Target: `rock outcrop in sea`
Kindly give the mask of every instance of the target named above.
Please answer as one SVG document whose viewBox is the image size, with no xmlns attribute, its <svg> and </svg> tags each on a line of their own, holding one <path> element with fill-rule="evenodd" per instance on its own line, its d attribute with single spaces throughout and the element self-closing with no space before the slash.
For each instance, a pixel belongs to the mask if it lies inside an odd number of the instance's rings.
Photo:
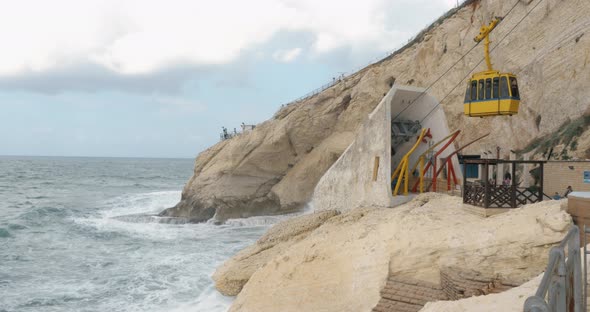
<svg viewBox="0 0 590 312">
<path fill-rule="evenodd" d="M 495 16 L 504 16 L 513 5 L 513 1 L 489 0 L 471 0 L 448 13 L 422 32 L 409 44 L 392 55 L 345 78 L 332 87 L 316 95 L 285 106 L 278 111 L 273 118 L 259 125 L 251 132 L 220 142 L 197 156 L 193 176 L 184 188 L 181 201 L 174 207 L 162 212 L 163 216 L 185 217 L 194 222 L 201 222 L 214 217 L 218 220 L 268 214 L 279 214 L 299 210 L 308 202 L 319 179 L 351 143 L 360 125 L 394 83 L 428 88 L 429 93 L 441 101 L 451 130 L 461 129 L 460 145 L 490 131 L 492 135 L 469 148 L 474 154 L 500 146 L 505 150 L 524 150 L 541 155 L 549 143 L 555 145 L 555 156 L 566 158 L 589 158 L 590 154 L 588 143 L 590 131 L 586 123 L 572 131 L 566 141 L 543 142 L 590 112 L 590 91 L 586 82 L 590 80 L 590 6 L 586 0 L 546 0 L 537 6 L 537 1 L 520 1 L 492 34 L 492 60 L 495 67 L 518 75 L 522 102 L 517 116 L 480 119 L 464 117 L 462 101 L 464 89 L 463 81 L 483 58 L 482 47 L 478 47 L 461 59 L 475 44 L 472 39 L 478 32 L 480 26 Z M 458 60 L 461 60 L 441 80 L 434 82 Z M 477 70 L 485 68 L 482 62 Z"/>
</svg>

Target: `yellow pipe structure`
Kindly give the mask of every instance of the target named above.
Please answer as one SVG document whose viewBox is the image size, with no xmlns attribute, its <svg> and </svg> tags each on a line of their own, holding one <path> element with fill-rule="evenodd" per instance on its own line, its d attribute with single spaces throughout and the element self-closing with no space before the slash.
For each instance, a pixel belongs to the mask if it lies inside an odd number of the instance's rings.
<svg viewBox="0 0 590 312">
<path fill-rule="evenodd" d="M 493 71 L 491 60 L 489 52 L 489 46 L 490 42 L 489 37 L 490 32 L 494 29 L 501 20 L 501 19 L 497 17 L 492 20 L 489 25 L 485 25 L 480 28 L 480 33 L 474 39 L 474 41 L 478 43 L 484 40 L 484 48 L 485 58 L 488 70 L 489 71 Z"/>
<path fill-rule="evenodd" d="M 404 155 L 400 161 L 396 169 L 392 175 L 392 182 L 398 175 L 398 179 L 394 190 L 393 191 L 393 196 L 397 196 L 400 186 L 403 179 L 404 187 L 404 195 L 408 195 L 409 166 L 408 164 L 410 155 L 413 153 L 423 139 L 426 134 L 428 129 L 423 128 L 416 142 L 409 152 Z"/>
</svg>

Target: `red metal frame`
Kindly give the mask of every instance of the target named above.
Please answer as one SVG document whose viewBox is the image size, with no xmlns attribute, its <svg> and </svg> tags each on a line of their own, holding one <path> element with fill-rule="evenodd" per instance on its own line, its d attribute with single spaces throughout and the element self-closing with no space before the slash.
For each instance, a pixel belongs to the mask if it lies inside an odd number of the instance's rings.
<svg viewBox="0 0 590 312">
<path fill-rule="evenodd" d="M 445 158 L 443 164 L 447 163 L 447 167 L 452 173 L 454 183 L 458 185 L 457 180 L 454 170 L 454 166 L 452 164 L 452 157 L 467 147 L 480 140 L 488 136 L 489 136 L 490 132 L 466 144 L 455 151 Z M 449 177 L 452 176 L 448 174 L 447 177 L 447 190 L 450 190 L 450 181 Z M 438 176 L 444 167 L 444 164 L 435 174 L 435 176 Z M 433 191 L 436 191 L 435 187 Z M 428 186 L 427 191 L 429 188 Z"/>
<path fill-rule="evenodd" d="M 438 175 L 437 170 L 437 163 L 436 161 L 439 155 L 456 139 L 460 132 L 461 131 L 456 131 L 448 140 L 446 144 L 441 148 L 427 164 L 424 169 L 422 175 L 425 175 L 430 167 L 431 163 L 433 166 L 433 172 L 435 172 L 432 183 L 435 192 L 436 190 L 436 180 Z M 413 187 L 411 192 L 416 192 L 419 181 L 417 181 Z"/>
</svg>

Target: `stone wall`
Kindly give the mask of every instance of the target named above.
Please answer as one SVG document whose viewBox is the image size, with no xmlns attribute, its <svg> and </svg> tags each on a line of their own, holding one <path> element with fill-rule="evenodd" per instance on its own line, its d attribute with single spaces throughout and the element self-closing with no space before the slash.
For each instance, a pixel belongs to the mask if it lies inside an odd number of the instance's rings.
<svg viewBox="0 0 590 312">
<path fill-rule="evenodd" d="M 457 300 L 470 297 L 502 292 L 520 285 L 521 283 L 504 280 L 497 276 L 469 270 L 464 270 L 457 268 L 443 268 L 441 271 L 441 287 L 443 292 L 448 300 Z"/>
<path fill-rule="evenodd" d="M 590 161 L 550 161 L 544 165 L 544 193 L 552 197 L 557 191 L 562 197 L 568 185 L 571 185 L 574 191 L 590 191 L 590 183 L 584 183 L 584 171 L 590 171 Z"/>
<path fill-rule="evenodd" d="M 443 300 L 448 300 L 440 286 L 428 282 L 412 279 L 396 277 L 390 277 L 387 282 L 381 293 L 381 299 L 372 311 L 375 312 L 418 312 L 427 302 Z"/>
<path fill-rule="evenodd" d="M 522 283 L 516 282 L 510 282 L 495 275 L 453 267 L 446 267 L 441 269 L 440 274 L 440 285 L 416 279 L 393 276 L 389 277 L 386 284 L 381 291 L 381 298 L 377 305 L 373 308 L 372 312 L 419 312 L 427 302 L 455 300 L 494 293 L 499 293 L 518 286 Z"/>
<path fill-rule="evenodd" d="M 341 211 L 345 211 L 362 206 L 379 206 L 386 207 L 391 205 L 394 200 L 391 194 L 390 182 L 391 140 L 390 119 L 388 101 L 395 91 L 395 87 L 380 103 L 363 124 L 354 141 L 320 180 L 314 191 L 312 199 L 316 210 L 322 210 L 337 209 Z M 373 171 L 377 169 L 377 175 L 373 177 Z M 379 168 L 374 168 L 375 164 Z"/>
</svg>

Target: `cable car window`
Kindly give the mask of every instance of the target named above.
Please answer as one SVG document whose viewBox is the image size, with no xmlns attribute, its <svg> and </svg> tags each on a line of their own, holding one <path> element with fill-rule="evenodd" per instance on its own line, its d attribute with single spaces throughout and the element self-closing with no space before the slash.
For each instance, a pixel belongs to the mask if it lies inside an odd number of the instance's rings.
<svg viewBox="0 0 590 312">
<path fill-rule="evenodd" d="M 491 97 L 491 79 L 487 78 L 485 82 L 486 86 L 485 87 L 485 97 L 486 99 L 490 99 Z"/>
<path fill-rule="evenodd" d="M 493 78 L 493 89 L 492 87 L 493 92 L 492 97 L 495 99 L 499 98 L 499 79 L 500 78 L 497 77 Z"/>
<path fill-rule="evenodd" d="M 508 98 L 510 97 L 509 93 L 508 88 L 507 78 L 504 76 L 502 76 L 500 82 L 500 98 Z"/>
<path fill-rule="evenodd" d="M 484 99 L 484 80 L 482 79 L 480 80 L 479 81 L 479 86 L 478 95 L 478 99 L 480 100 Z"/>
<path fill-rule="evenodd" d="M 510 82 L 512 97 L 519 98 L 519 92 L 517 84 L 517 81 L 515 77 L 510 77 Z"/>
<path fill-rule="evenodd" d="M 471 87 L 470 83 L 468 83 L 467 88 L 465 93 L 465 97 L 464 101 L 465 103 L 470 102 L 471 97 L 471 93 L 470 88 Z"/>
<path fill-rule="evenodd" d="M 477 81 L 475 80 L 473 80 L 471 84 L 471 99 L 472 101 L 477 100 Z"/>
</svg>

